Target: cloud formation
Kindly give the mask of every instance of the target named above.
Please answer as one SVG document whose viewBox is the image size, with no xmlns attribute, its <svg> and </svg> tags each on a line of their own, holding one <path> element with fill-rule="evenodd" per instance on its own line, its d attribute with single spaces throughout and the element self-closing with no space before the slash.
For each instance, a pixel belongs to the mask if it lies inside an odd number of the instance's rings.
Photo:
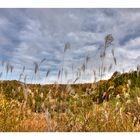
<svg viewBox="0 0 140 140">
<path fill-rule="evenodd" d="M 3 73 L 3 79 L 18 79 L 19 75 L 22 71 L 23 66 L 26 66 L 25 72 L 28 76 L 28 82 L 34 81 L 34 62 L 39 63 L 43 58 L 47 58 L 40 66 L 40 71 L 37 78 L 39 82 L 43 82 L 52 83 L 56 81 L 60 82 L 64 82 L 69 80 L 74 81 L 75 77 L 73 73 L 77 73 L 78 69 L 82 66 L 87 56 L 90 58 L 86 69 L 86 74 L 82 76 L 79 80 L 79 82 L 89 82 L 93 81 L 93 70 L 98 71 L 100 63 L 99 54 L 99 48 L 103 46 L 104 40 L 105 35 L 111 33 L 115 39 L 113 43 L 113 47 L 115 50 L 115 55 L 117 59 L 117 66 L 113 67 L 112 71 L 106 74 L 106 79 L 110 76 L 114 70 L 122 71 L 123 69 L 127 71 L 131 69 L 135 69 L 139 63 L 140 57 L 140 46 L 139 48 L 140 40 L 140 9 L 0 9 L 0 60 L 3 61 L 8 62 L 14 66 L 14 70 L 12 76 L 6 76 L 3 68 L 1 64 L 0 69 Z M 68 76 L 62 79 L 62 81 L 57 79 L 58 73 L 62 66 L 64 66 L 64 70 L 63 74 Z M 112 56 L 108 53 L 105 64 L 109 66 L 112 62 Z M 63 53 L 66 41 L 70 43 L 70 49 Z M 47 80 L 44 79 L 48 69 L 51 69 Z M 110 53 L 111 49 L 108 49 Z"/>
</svg>

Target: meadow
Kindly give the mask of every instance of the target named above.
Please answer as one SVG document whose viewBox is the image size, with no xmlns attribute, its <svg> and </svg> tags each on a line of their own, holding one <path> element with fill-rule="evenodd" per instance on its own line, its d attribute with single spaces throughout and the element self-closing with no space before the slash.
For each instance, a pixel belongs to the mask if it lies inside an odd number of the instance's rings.
<svg viewBox="0 0 140 140">
<path fill-rule="evenodd" d="M 104 41 L 104 45 L 100 54 L 100 58 L 101 64 L 98 72 L 93 69 L 94 83 L 80 83 L 76 82 L 80 79 L 82 73 L 85 74 L 87 64 L 90 58 L 87 56 L 81 67 L 75 75 L 76 75 L 72 83 L 65 83 L 67 84 L 58 83 L 50 84 L 26 83 L 25 67 L 23 65 L 23 70 L 21 74 L 19 74 L 19 80 L 4 80 L 1 77 L 0 83 L 0 131 L 3 132 L 139 132 L 140 130 L 140 66 L 137 66 L 136 70 L 121 73 L 115 70 L 113 74 L 108 80 L 103 80 L 103 77 L 106 73 L 106 71 L 110 71 L 112 69 L 113 65 L 117 66 L 117 59 L 115 55 L 114 49 L 111 50 L 112 60 L 113 64 L 106 66 L 105 61 L 106 57 L 108 48 L 111 48 L 113 40 L 114 40 L 113 36 L 110 34 L 105 37 Z M 14 67 L 11 63 L 2 62 L 2 65 L 5 71 L 2 73 L 1 71 L 0 77 L 4 74 L 13 73 Z M 34 68 L 33 72 L 36 77 L 39 71 L 39 67 L 45 60 L 45 58 L 38 63 L 34 62 Z M 62 69 L 58 70 L 57 78 L 61 80 L 64 75 L 64 65 L 62 65 Z M 70 43 L 65 43 L 63 55 L 70 47 Z M 96 80 L 97 76 L 97 72 L 101 80 Z M 50 70 L 48 70 L 45 76 L 48 77 Z M 65 58 L 64 56 L 61 64 L 64 64 Z M 21 77 L 24 75 L 23 81 L 21 81 Z"/>
</svg>

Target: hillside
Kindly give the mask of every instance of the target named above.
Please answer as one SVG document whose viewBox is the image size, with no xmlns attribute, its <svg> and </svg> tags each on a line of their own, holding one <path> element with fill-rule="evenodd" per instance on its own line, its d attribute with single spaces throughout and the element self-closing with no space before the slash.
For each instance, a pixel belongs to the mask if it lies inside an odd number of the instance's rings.
<svg viewBox="0 0 140 140">
<path fill-rule="evenodd" d="M 132 90 L 136 88 L 140 88 L 140 77 L 137 76 L 137 71 L 135 71 L 128 73 L 124 73 L 122 74 L 118 72 L 114 72 L 110 79 L 106 80 L 102 80 L 95 83 L 77 84 L 67 84 L 69 85 L 61 84 L 50 84 L 46 85 L 34 84 L 25 84 L 21 82 L 15 80 L 9 81 L 1 81 L 0 83 L 1 89 L 1 93 L 2 93 L 9 99 L 11 98 L 20 100 L 24 99 L 24 93 L 22 92 L 39 92 L 39 93 L 43 92 L 44 96 L 46 93 L 46 95 L 50 92 L 55 92 L 56 90 L 60 93 L 63 92 L 67 94 L 68 92 L 68 94 L 70 93 L 74 95 L 80 93 L 78 94 L 82 93 L 86 95 L 90 95 L 94 94 L 97 96 L 102 96 L 104 92 L 106 92 L 110 95 L 114 95 L 115 96 L 124 92 L 127 92 L 128 88 L 130 88 Z M 129 86 L 131 87 L 128 87 Z M 124 91 L 125 90 L 127 91 Z"/>
</svg>

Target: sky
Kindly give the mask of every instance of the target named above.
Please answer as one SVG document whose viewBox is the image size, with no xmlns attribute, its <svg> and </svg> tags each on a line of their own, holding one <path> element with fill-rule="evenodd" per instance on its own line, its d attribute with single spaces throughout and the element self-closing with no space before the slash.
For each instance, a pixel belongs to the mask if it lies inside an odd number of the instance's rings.
<svg viewBox="0 0 140 140">
<path fill-rule="evenodd" d="M 42 83 L 52 83 L 56 82 L 61 83 L 75 82 L 79 83 L 92 82 L 95 80 L 94 71 L 96 71 L 96 78 L 100 80 L 99 70 L 102 62 L 100 56 L 102 50 L 104 46 L 104 39 L 107 34 L 112 34 L 114 40 L 111 45 L 107 50 L 106 57 L 104 61 L 104 65 L 107 69 L 112 63 L 113 65 L 111 71 L 107 70 L 102 78 L 106 79 L 110 77 L 114 71 L 128 71 L 136 69 L 136 66 L 140 64 L 140 9 L 85 9 L 64 9 L 58 8 L 60 9 L 0 9 L 0 80 L 12 80 L 14 79 L 24 81 L 31 83 L 37 82 Z M 13 66 L 12 74 L 10 71 L 6 72 L 7 64 Z M 117 61 L 115 66 L 111 52 L 112 48 L 114 50 L 114 54 Z M 39 64 L 39 69 L 37 73 L 34 72 L 35 64 Z M 85 71 L 81 71 L 84 63 L 86 66 Z M 61 73 L 60 79 L 58 75 L 60 70 Z M 86 64 L 86 58 L 88 58 L 88 62 Z M 25 65 L 25 70 L 23 73 L 23 68 Z M 63 52 L 66 45 L 67 49 Z M 79 77 L 79 72 L 81 72 L 81 76 Z M 40 62 L 44 59 L 44 62 Z M 63 72 L 61 71 L 63 66 Z M 21 72 L 22 76 L 20 78 Z M 47 72 L 48 76 L 46 77 Z"/>
</svg>

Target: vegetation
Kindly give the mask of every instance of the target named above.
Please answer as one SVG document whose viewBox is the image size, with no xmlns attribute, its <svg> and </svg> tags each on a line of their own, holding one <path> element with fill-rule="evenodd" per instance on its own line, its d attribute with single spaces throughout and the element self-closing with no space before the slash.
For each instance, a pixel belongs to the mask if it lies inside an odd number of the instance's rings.
<svg viewBox="0 0 140 140">
<path fill-rule="evenodd" d="M 49 132 L 47 131 L 56 132 L 56 131 L 63 132 L 106 132 L 123 132 L 130 131 L 128 132 L 140 131 L 140 75 L 139 77 L 140 70 L 139 65 L 136 71 L 132 71 L 127 73 L 114 72 L 111 78 L 107 80 L 101 80 L 106 73 L 107 66 L 104 64 L 107 50 L 108 47 L 110 47 L 114 39 L 113 39 L 112 35 L 106 35 L 104 45 L 100 55 L 101 63 L 100 69 L 99 71 L 100 81 L 96 81 L 96 71 L 93 72 L 95 79 L 94 83 L 84 84 L 74 84 L 80 77 L 82 73 L 78 73 L 77 77 L 73 79 L 73 83 L 65 84 L 51 84 L 47 85 L 33 84 L 27 84 L 26 81 L 27 75 L 24 74 L 25 68 L 23 66 L 23 70 L 19 77 L 19 81 L 14 80 L 6 81 L 1 80 L 0 83 L 0 132 L 34 132 L 32 131 L 40 132 Z M 63 74 L 65 72 L 64 65 L 65 58 L 63 56 L 62 69 L 58 73 L 58 77 L 62 82 Z M 39 64 L 35 62 L 34 75 L 36 77 L 38 73 L 40 66 L 45 60 L 44 58 Z M 7 75 L 10 70 L 11 74 L 14 68 L 10 63 L 5 64 Z M 86 60 L 83 64 L 80 70 L 84 73 L 86 68 L 86 65 L 89 59 L 87 56 Z M 114 65 L 116 65 L 117 61 L 114 54 L 114 50 L 112 48 L 112 53 Z M 70 48 L 70 44 L 66 43 L 64 50 L 64 55 L 65 57 L 66 50 Z M 25 82 L 20 82 L 21 78 L 24 75 L 24 81 Z M 46 74 L 46 78 L 49 74 L 49 69 Z M 111 69 L 111 66 L 108 67 Z"/>
</svg>

